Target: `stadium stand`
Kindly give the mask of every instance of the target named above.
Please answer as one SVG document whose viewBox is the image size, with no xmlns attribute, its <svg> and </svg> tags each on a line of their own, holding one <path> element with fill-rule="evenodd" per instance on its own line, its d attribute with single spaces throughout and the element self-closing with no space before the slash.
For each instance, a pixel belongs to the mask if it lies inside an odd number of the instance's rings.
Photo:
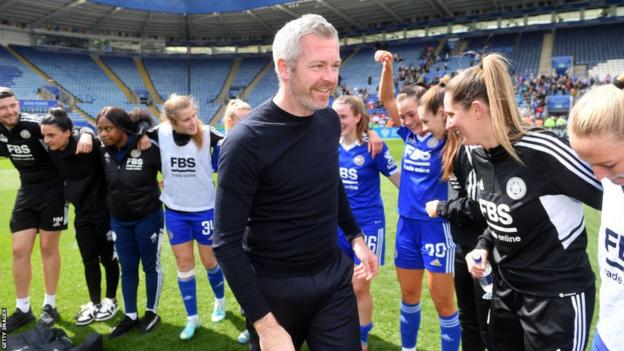
<svg viewBox="0 0 624 351">
<path fill-rule="evenodd" d="M 342 78 L 342 84 L 346 86 L 353 91 L 364 90 L 374 91 L 379 83 L 378 64 L 372 59 L 375 51 L 373 48 L 366 47 L 361 49 L 350 58 L 341 68 L 340 74 Z M 371 77 L 371 84 L 368 84 L 368 78 Z"/>
<path fill-rule="evenodd" d="M 2 46 L 0 46 L 0 86 L 6 86 L 11 88 L 20 99 L 38 99 L 37 92 L 39 88 L 47 83 L 44 79 L 34 73 L 31 69 L 27 67 L 18 60 Z"/>
<path fill-rule="evenodd" d="M 234 97 L 239 96 L 243 89 L 248 86 L 251 81 L 259 74 L 261 70 L 268 62 L 269 58 L 265 57 L 250 57 L 248 58 L 243 58 L 242 62 L 229 90 L 229 96 Z"/>
<path fill-rule="evenodd" d="M 247 98 L 247 102 L 254 108 L 274 95 L 278 88 L 278 81 L 276 75 L 274 71 L 274 67 L 275 66 L 271 65 L 271 69 L 264 75 L 255 88 Z"/>
<path fill-rule="evenodd" d="M 573 56 L 575 64 L 586 64 L 590 69 L 602 62 L 612 59 L 616 59 L 624 57 L 624 46 L 621 45 L 621 40 L 624 36 L 624 26 L 620 25 L 600 25 L 602 26 L 583 27 L 581 31 L 577 28 L 572 28 L 560 29 L 556 31 L 553 56 Z"/>
<path fill-rule="evenodd" d="M 199 105 L 201 118 L 208 123 L 221 104 L 220 102 L 216 102 L 215 99 L 222 89 L 225 80 L 232 66 L 233 59 L 230 58 L 226 59 L 192 59 L 190 69 L 191 96 L 193 95 Z"/>
<path fill-rule="evenodd" d="M 142 106 L 129 103 L 126 98 L 116 85 L 107 77 L 88 55 L 83 54 L 52 51 L 43 51 L 27 47 L 15 46 L 15 50 L 17 51 L 59 83 L 72 94 L 82 100 L 77 105 L 94 118 L 103 107 L 111 105 L 119 106 L 125 109 L 131 110 Z"/>
<path fill-rule="evenodd" d="M 168 96 L 174 93 L 181 94 L 190 94 L 189 87 L 189 61 L 185 58 L 175 58 L 143 58 L 143 62 L 156 89 L 162 100 L 166 100 Z"/>
<path fill-rule="evenodd" d="M 132 58 L 128 57 L 102 56 L 101 58 L 104 63 L 109 66 L 122 81 L 135 93 L 139 96 L 145 95 L 145 94 L 149 95 L 137 70 Z"/>
</svg>

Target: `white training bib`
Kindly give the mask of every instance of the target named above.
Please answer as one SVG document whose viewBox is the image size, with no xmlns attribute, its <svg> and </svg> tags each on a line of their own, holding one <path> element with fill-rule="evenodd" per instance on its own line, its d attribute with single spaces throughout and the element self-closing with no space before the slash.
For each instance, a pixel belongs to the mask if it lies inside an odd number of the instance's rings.
<svg viewBox="0 0 624 351">
<path fill-rule="evenodd" d="M 193 140 L 182 146 L 176 145 L 173 137 L 172 126 L 168 123 L 162 123 L 158 129 L 158 134 L 164 183 L 164 188 L 159 199 L 169 208 L 177 211 L 195 212 L 214 209 L 215 194 L 212 177 L 213 171 L 211 163 L 210 144 L 210 128 L 204 128 L 203 147 L 199 150 Z"/>
<path fill-rule="evenodd" d="M 624 345 L 624 334 L 622 330 L 624 323 L 624 222 L 621 217 L 624 212 L 624 189 L 605 178 L 602 182 L 604 192 L 598 246 L 598 260 L 601 278 L 599 316 L 597 328 L 601 338 L 609 350 L 616 350 Z"/>
</svg>

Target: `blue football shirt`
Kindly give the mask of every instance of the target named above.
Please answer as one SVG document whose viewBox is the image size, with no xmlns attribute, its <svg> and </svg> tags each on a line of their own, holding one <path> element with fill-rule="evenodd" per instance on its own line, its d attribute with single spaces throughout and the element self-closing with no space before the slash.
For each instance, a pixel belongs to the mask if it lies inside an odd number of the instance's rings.
<svg viewBox="0 0 624 351">
<path fill-rule="evenodd" d="M 446 140 L 438 140 L 430 133 L 422 137 L 415 134 L 405 127 L 401 127 L 396 131 L 404 141 L 405 145 L 402 161 L 402 166 L 400 188 L 398 202 L 399 214 L 404 217 L 423 220 L 443 221 L 443 218 L 429 218 L 426 212 L 425 206 L 428 201 L 435 200 L 447 200 L 448 196 L 447 182 L 441 181 L 442 171 L 442 151 Z"/>
<path fill-rule="evenodd" d="M 343 183 L 355 217 L 359 224 L 362 215 L 368 216 L 372 215 L 383 216 L 383 204 L 380 192 L 380 173 L 386 176 L 389 176 L 399 171 L 398 167 L 385 143 L 381 152 L 373 159 L 369 153 L 367 143 L 361 144 L 357 143 L 353 145 L 347 146 L 341 143 L 339 147 L 339 159 L 340 175 Z"/>
</svg>

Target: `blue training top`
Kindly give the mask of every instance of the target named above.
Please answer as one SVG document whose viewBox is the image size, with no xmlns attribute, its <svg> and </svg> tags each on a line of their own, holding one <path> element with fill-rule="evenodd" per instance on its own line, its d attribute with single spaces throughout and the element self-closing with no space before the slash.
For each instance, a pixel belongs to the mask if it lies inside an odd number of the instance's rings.
<svg viewBox="0 0 624 351">
<path fill-rule="evenodd" d="M 383 145 L 382 152 L 372 158 L 369 152 L 367 143 L 362 144 L 358 143 L 346 147 L 341 141 L 339 148 L 339 156 L 340 176 L 345 188 L 350 205 L 358 223 L 364 223 L 368 218 L 375 217 L 379 217 L 383 218 L 384 213 L 383 204 L 380 192 L 380 180 L 379 173 L 389 176 L 399 171 L 398 167 L 385 143 Z"/>
<path fill-rule="evenodd" d="M 415 134 L 406 127 L 399 127 L 397 132 L 405 142 L 405 147 L 402 162 L 402 169 L 398 205 L 399 215 L 405 217 L 413 219 L 436 221 L 444 221 L 444 218 L 428 218 L 425 207 L 427 202 L 433 200 L 448 200 L 448 190 L 447 183 L 441 180 L 442 172 L 442 150 L 446 140 L 438 140 L 430 133 L 421 137 Z"/>
</svg>

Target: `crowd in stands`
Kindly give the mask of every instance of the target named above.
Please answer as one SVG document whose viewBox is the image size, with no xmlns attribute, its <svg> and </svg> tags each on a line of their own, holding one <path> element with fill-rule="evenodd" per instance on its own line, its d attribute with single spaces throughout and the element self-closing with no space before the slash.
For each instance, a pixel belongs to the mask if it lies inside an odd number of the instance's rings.
<svg viewBox="0 0 624 351">
<path fill-rule="evenodd" d="M 608 75 L 602 79 L 596 76 L 584 78 L 574 75 L 552 73 L 537 76 L 529 75 L 515 74 L 516 98 L 524 122 L 531 126 L 547 128 L 562 136 L 566 135 L 567 116 L 556 113 L 549 113 L 547 106 L 547 95 L 562 95 L 571 96 L 574 101 L 594 86 L 611 83 L 612 77 Z M 398 73 L 394 79 L 394 87 L 397 92 L 406 86 L 415 84 L 428 88 L 440 82 L 437 75 L 425 82 L 425 75 L 432 71 L 447 72 L 450 51 L 447 46 L 437 56 L 432 45 L 428 44 L 415 64 L 410 60 L 403 57 L 399 53 L 394 54 L 394 61 L 398 66 Z M 372 93 L 370 87 L 358 88 L 351 88 L 344 84 L 340 84 L 337 95 L 360 95 L 364 101 L 373 101 L 369 104 L 370 122 L 370 127 L 394 127 L 392 121 L 377 98 L 377 92 Z M 471 53 L 467 53 L 471 58 L 470 63 L 471 67 L 478 58 Z M 453 77 L 459 72 L 452 72 L 449 77 Z"/>
</svg>

